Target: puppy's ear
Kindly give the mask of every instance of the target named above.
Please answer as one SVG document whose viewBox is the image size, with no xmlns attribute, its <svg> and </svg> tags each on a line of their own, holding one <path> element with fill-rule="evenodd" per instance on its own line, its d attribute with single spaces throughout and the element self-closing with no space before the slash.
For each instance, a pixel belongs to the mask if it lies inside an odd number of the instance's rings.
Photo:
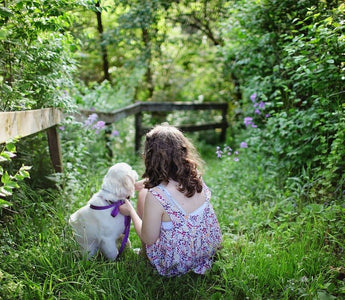
<svg viewBox="0 0 345 300">
<path fill-rule="evenodd" d="M 139 177 L 137 172 L 134 170 L 133 169 L 131 173 L 133 173 L 131 175 L 136 183 L 136 181 L 137 181 Z"/>
<path fill-rule="evenodd" d="M 135 190 L 135 186 L 134 185 L 136 181 L 135 177 L 134 177 L 130 175 L 127 175 L 123 177 L 122 183 L 124 188 L 131 197 L 135 196 L 134 195 Z"/>
</svg>

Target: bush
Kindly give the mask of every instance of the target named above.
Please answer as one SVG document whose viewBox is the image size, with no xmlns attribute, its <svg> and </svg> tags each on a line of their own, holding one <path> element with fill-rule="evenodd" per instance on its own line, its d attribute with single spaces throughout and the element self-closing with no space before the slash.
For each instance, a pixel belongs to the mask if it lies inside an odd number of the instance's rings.
<svg viewBox="0 0 345 300">
<path fill-rule="evenodd" d="M 0 96 L 1 100 L 0 110 L 14 110 L 35 109 L 45 107 L 58 107 L 71 110 L 72 102 L 67 90 L 73 86 L 72 75 L 75 70 L 75 63 L 72 57 L 72 51 L 76 50 L 76 45 L 71 35 L 65 30 L 70 24 L 70 18 L 67 14 L 69 7 L 69 1 L 54 1 L 54 6 L 50 3 L 38 0 L 29 1 L 11 1 L 5 6 L 0 6 L 0 50 L 2 54 L 0 60 Z"/>
<path fill-rule="evenodd" d="M 343 54 L 345 50 L 345 41 L 343 33 L 345 28 L 344 12 L 345 4 L 327 3 L 316 1 L 282 1 L 266 0 L 259 2 L 246 1 L 233 8 L 233 15 L 229 22 L 235 22 L 228 34 L 229 41 L 226 49 L 228 54 L 229 70 L 239 79 L 244 97 L 237 117 L 240 122 L 246 117 L 251 117 L 257 127 L 252 130 L 252 145 L 256 144 L 257 150 L 268 156 L 274 156 L 277 171 L 289 177 L 298 177 L 313 183 L 313 188 L 309 191 L 316 197 L 341 197 L 344 189 L 344 176 L 340 170 L 344 169 L 345 153 L 342 139 L 345 113 L 343 104 L 344 90 L 344 69 Z M 255 91 L 257 103 L 264 102 L 266 106 L 265 113 L 270 115 L 268 119 L 254 113 L 250 97 Z"/>
</svg>

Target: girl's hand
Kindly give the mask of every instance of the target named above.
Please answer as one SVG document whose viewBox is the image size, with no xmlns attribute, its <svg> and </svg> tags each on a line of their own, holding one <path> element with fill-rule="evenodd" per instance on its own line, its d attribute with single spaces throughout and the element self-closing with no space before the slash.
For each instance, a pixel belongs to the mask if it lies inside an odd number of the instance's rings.
<svg viewBox="0 0 345 300">
<path fill-rule="evenodd" d="M 132 211 L 134 211 L 134 209 L 130 201 L 129 200 L 125 200 L 125 203 L 120 206 L 119 209 L 120 213 L 125 216 L 131 216 Z"/>
<path fill-rule="evenodd" d="M 135 190 L 138 191 L 142 191 L 140 190 L 144 189 L 144 185 L 145 179 L 141 180 L 135 183 Z"/>
</svg>

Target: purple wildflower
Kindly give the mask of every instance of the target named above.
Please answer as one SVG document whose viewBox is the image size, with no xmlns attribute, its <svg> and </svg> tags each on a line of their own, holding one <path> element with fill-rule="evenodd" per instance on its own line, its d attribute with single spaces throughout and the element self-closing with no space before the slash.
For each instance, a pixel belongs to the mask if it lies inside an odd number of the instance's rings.
<svg viewBox="0 0 345 300">
<path fill-rule="evenodd" d="M 111 136 L 116 137 L 114 136 L 119 136 L 119 132 L 117 130 L 113 130 L 111 134 Z"/>
<path fill-rule="evenodd" d="M 61 126 L 60 125 L 59 130 L 64 131 L 65 131 L 65 126 Z"/>
<path fill-rule="evenodd" d="M 257 93 L 253 93 L 250 97 L 251 100 L 254 104 L 256 101 Z"/>
<path fill-rule="evenodd" d="M 221 158 L 223 153 L 223 152 L 218 145 L 217 148 L 215 149 L 217 149 L 216 153 L 218 158 Z"/>
<path fill-rule="evenodd" d="M 241 148 L 248 148 L 248 144 L 245 142 L 241 142 L 240 147 Z"/>
<path fill-rule="evenodd" d="M 95 113 L 94 113 L 90 115 L 89 116 L 87 120 L 85 120 L 84 125 L 85 127 L 93 125 L 94 122 L 98 119 L 98 115 Z"/>
<path fill-rule="evenodd" d="M 260 100 L 259 107 L 261 109 L 265 109 L 265 104 L 266 106 L 265 102 L 261 101 Z"/>
<path fill-rule="evenodd" d="M 251 126 L 252 128 L 256 128 L 258 126 L 253 123 L 253 118 L 249 117 L 245 117 L 244 119 L 244 123 L 246 127 Z"/>
<path fill-rule="evenodd" d="M 265 117 L 268 118 L 270 117 L 270 114 L 266 114 Z"/>
<path fill-rule="evenodd" d="M 255 109 L 255 113 L 257 114 L 261 114 L 261 111 L 259 109 Z"/>
<path fill-rule="evenodd" d="M 95 133 L 98 134 L 100 131 L 101 130 L 105 128 L 105 122 L 103 121 L 99 121 L 92 127 L 95 129 Z"/>
<path fill-rule="evenodd" d="M 244 123 L 246 127 L 247 127 L 252 124 L 253 120 L 253 118 L 249 117 L 245 117 L 244 119 Z"/>
<path fill-rule="evenodd" d="M 235 156 L 234 161 L 238 162 L 236 161 L 239 161 L 239 159 L 240 158 L 236 157 Z"/>
</svg>

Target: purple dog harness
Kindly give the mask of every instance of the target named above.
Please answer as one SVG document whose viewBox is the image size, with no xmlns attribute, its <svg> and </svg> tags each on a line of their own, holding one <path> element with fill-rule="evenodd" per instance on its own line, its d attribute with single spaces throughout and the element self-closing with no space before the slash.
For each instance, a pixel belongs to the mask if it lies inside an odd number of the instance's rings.
<svg viewBox="0 0 345 300">
<path fill-rule="evenodd" d="M 119 207 L 126 202 L 123 200 L 119 200 L 117 201 L 105 206 L 98 206 L 91 204 L 90 203 L 90 208 L 96 210 L 104 210 L 112 208 L 111 215 L 112 217 L 116 217 L 119 212 Z M 121 246 L 119 251 L 118 256 L 122 253 L 127 242 L 129 235 L 131 219 L 130 216 L 125 216 L 124 222 L 125 228 L 124 232 L 123 232 L 125 235 L 121 244 Z"/>
</svg>

